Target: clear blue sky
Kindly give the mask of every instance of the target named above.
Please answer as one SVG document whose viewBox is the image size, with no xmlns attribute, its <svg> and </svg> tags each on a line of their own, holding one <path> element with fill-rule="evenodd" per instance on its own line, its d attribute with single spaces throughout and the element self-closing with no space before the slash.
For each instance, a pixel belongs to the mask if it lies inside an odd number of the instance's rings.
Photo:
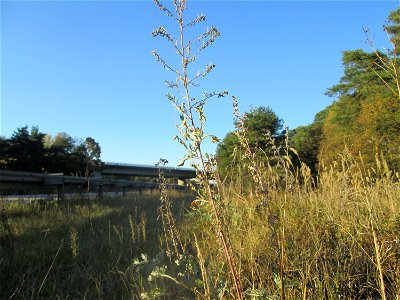
<svg viewBox="0 0 400 300">
<path fill-rule="evenodd" d="M 102 159 L 106 161 L 153 164 L 161 157 L 176 163 L 185 151 L 171 139 L 176 133 L 177 114 L 164 96 L 167 90 L 163 83 L 164 79 L 172 79 L 172 75 L 162 68 L 150 54 L 153 49 L 169 57 L 172 51 L 166 42 L 151 38 L 151 31 L 160 24 L 170 29 L 168 18 L 149 1 L 3 1 L 1 3 L 1 135 L 9 137 L 17 127 L 37 125 L 42 132 L 53 134 L 65 132 L 76 138 L 93 137 L 102 146 Z M 336 83 L 342 74 L 341 55 L 342 50 L 366 48 L 363 27 L 369 27 L 376 36 L 376 45 L 380 47 L 387 44 L 382 28 L 389 12 L 397 8 L 398 1 L 340 1 L 336 2 L 320 1 L 189 1 L 190 14 L 206 13 L 207 19 L 200 27 L 215 25 L 221 32 L 221 37 L 198 61 L 202 63 L 214 62 L 217 67 L 201 87 L 199 91 L 227 90 L 238 98 L 242 113 L 252 106 L 270 106 L 292 128 L 311 123 L 315 114 L 333 101 L 324 95 L 326 89 Z M 222 139 L 233 127 L 231 102 L 230 98 L 211 101 L 207 110 L 209 131 Z"/>
</svg>

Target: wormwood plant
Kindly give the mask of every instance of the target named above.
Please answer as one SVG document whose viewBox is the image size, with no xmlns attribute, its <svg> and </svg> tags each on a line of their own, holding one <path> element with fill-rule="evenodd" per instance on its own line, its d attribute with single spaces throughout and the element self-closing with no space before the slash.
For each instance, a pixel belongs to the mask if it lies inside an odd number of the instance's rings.
<svg viewBox="0 0 400 300">
<path fill-rule="evenodd" d="M 177 35 L 173 34 L 161 25 L 152 32 L 153 37 L 162 37 L 169 42 L 180 59 L 180 65 L 176 67 L 167 62 L 158 52 L 154 51 L 152 53 L 156 59 L 166 69 L 174 73 L 176 77 L 174 81 L 165 81 L 166 85 L 174 92 L 167 94 L 167 99 L 170 100 L 179 113 L 181 123 L 177 126 L 179 133 L 173 138 L 186 149 L 186 154 L 177 165 L 182 166 L 186 161 L 190 161 L 190 165 L 196 170 L 197 178 L 197 186 L 202 187 L 198 191 L 199 196 L 198 201 L 210 204 L 217 234 L 221 244 L 230 272 L 232 280 L 235 285 L 237 299 L 243 299 L 242 287 L 235 263 L 233 253 L 218 202 L 221 198 L 217 188 L 210 184 L 210 180 L 216 180 L 216 161 L 214 156 L 204 151 L 203 146 L 204 141 L 210 140 L 214 143 L 218 143 L 218 138 L 204 131 L 206 120 L 204 108 L 207 101 L 214 97 L 223 97 L 227 95 L 227 91 L 217 92 L 205 92 L 199 97 L 193 97 L 193 88 L 199 86 L 199 79 L 208 75 L 216 65 L 211 63 L 200 69 L 196 73 L 192 74 L 189 69 L 203 51 L 211 45 L 220 34 L 216 27 L 207 28 L 205 32 L 191 39 L 187 37 L 189 30 L 206 19 L 204 13 L 191 21 L 184 20 L 187 0 L 174 0 L 171 9 L 164 5 L 159 0 L 153 0 L 158 8 L 166 13 L 178 27 Z"/>
<path fill-rule="evenodd" d="M 172 259 L 172 256 L 179 257 L 185 251 L 184 246 L 181 240 L 177 230 L 175 219 L 171 210 L 172 206 L 171 200 L 168 194 L 167 185 L 165 179 L 163 166 L 169 162 L 165 159 L 160 159 L 156 165 L 159 171 L 159 177 L 160 187 L 159 185 L 161 203 L 160 210 L 161 219 L 162 219 L 166 245 L 166 253 L 169 258 Z"/>
<path fill-rule="evenodd" d="M 72 226 L 70 229 L 70 245 L 72 256 L 74 259 L 77 258 L 77 257 L 79 253 L 79 245 L 78 236 L 78 232 L 75 227 Z"/>
</svg>

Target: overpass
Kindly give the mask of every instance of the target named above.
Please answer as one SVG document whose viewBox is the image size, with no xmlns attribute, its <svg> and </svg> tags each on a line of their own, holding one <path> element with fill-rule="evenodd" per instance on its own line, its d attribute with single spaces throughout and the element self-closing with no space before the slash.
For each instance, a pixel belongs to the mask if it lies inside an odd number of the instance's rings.
<svg viewBox="0 0 400 300">
<path fill-rule="evenodd" d="M 0 195 L 4 193 L 9 187 L 15 187 L 14 183 L 19 187 L 25 186 L 29 189 L 36 186 L 39 189 L 56 187 L 60 200 L 63 196 L 65 186 L 71 186 L 79 187 L 82 189 L 90 183 L 90 186 L 98 190 L 100 196 L 104 188 L 115 190 L 121 189 L 124 196 L 127 189 L 137 189 L 140 191 L 144 189 L 157 189 L 160 183 L 134 181 L 130 178 L 125 178 L 134 176 L 141 177 L 159 177 L 159 167 L 147 165 L 112 163 L 103 163 L 103 169 L 89 178 L 73 176 L 67 176 L 63 174 L 52 174 L 28 172 L 8 170 L 0 170 Z M 184 183 L 184 179 L 196 178 L 196 172 L 194 169 L 173 167 L 160 166 L 160 169 L 163 170 L 165 177 L 178 179 L 178 185 L 173 184 L 169 184 L 170 187 L 177 189 L 185 189 Z"/>
<path fill-rule="evenodd" d="M 99 177 L 92 177 L 88 178 L 72 176 L 67 176 L 60 174 L 51 174 L 28 172 L 4 170 L 0 170 L 0 199 L 5 195 L 13 195 L 20 194 L 22 190 L 27 194 L 31 195 L 38 194 L 49 194 L 56 192 L 59 200 L 64 199 L 64 195 L 68 193 L 87 192 L 88 185 L 90 181 L 90 192 L 97 192 L 99 197 L 102 197 L 104 191 L 120 192 L 124 198 L 128 190 L 136 190 L 141 194 L 143 190 L 149 190 L 152 192 L 160 187 L 159 183 L 135 181 L 123 179 L 111 179 Z M 168 184 L 167 187 L 180 190 L 187 189 L 185 185 Z"/>
<path fill-rule="evenodd" d="M 127 164 L 119 163 L 105 162 L 101 171 L 101 176 L 127 176 L 150 177 L 158 177 L 159 173 L 159 168 L 164 171 L 164 175 L 166 178 L 189 179 L 196 177 L 196 172 L 194 169 L 177 167 L 173 167 L 163 166 L 157 167 L 154 165 Z"/>
</svg>

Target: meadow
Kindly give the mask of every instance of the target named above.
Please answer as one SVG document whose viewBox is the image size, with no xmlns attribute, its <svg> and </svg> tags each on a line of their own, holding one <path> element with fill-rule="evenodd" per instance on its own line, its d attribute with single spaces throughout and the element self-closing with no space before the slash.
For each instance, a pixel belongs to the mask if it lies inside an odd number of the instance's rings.
<svg viewBox="0 0 400 300">
<path fill-rule="evenodd" d="M 139 299 L 145 297 L 148 286 L 138 270 L 147 257 L 155 257 L 162 247 L 161 235 L 162 231 L 159 218 L 159 196 L 135 194 L 125 198 L 107 198 L 100 200 L 89 200 L 84 197 L 61 203 L 47 201 L 28 204 L 8 203 L 1 203 L 0 250 L 0 299 Z M 176 193 L 172 192 L 174 199 L 174 213 L 177 217 L 182 216 L 192 196 L 186 193 Z M 160 280 L 157 284 L 157 289 L 163 289 L 164 296 L 169 293 Z M 174 284 L 172 281 L 167 283 L 172 289 Z"/>
<path fill-rule="evenodd" d="M 377 160 L 377 169 L 363 169 L 358 159 L 347 156 L 338 164 L 322 169 L 318 177 L 312 177 L 307 167 L 296 169 L 285 159 L 273 166 L 267 161 L 248 161 L 259 173 L 248 173 L 213 187 L 218 193 L 218 211 L 223 223 L 223 230 L 229 241 L 242 289 L 244 299 L 400 299 L 400 191 L 399 174 L 388 170 L 384 161 Z M 131 195 L 126 198 L 106 198 L 101 200 L 77 199 L 63 203 L 51 202 L 36 202 L 29 204 L 2 203 L 0 241 L 0 295 L 5 299 L 94 299 L 237 299 L 234 284 L 216 232 L 217 228 L 210 201 L 200 192 L 194 205 L 192 201 L 195 196 L 192 192 L 178 192 L 165 190 L 159 195 Z M 256 188 L 259 184 L 268 185 L 268 193 Z"/>
<path fill-rule="evenodd" d="M 229 238 L 237 270 L 237 277 L 240 281 L 244 299 L 400 299 L 400 191 L 399 174 L 391 171 L 378 159 L 376 169 L 364 169 L 360 160 L 344 155 L 342 161 L 322 169 L 317 177 L 311 176 L 309 168 L 304 165 L 298 170 L 284 157 L 273 167 L 269 161 L 247 161 L 248 167 L 253 173 L 242 174 L 232 181 L 222 183 L 219 189 L 219 212 L 225 224 L 224 231 Z M 210 218 L 212 211 L 208 200 L 191 216 L 185 232 L 191 231 L 197 238 L 195 242 L 200 265 L 204 267 L 202 292 L 205 299 L 237 299 L 234 282 L 229 273 L 229 268 L 215 234 L 215 221 Z M 268 190 L 263 190 L 262 186 L 268 186 Z"/>
<path fill-rule="evenodd" d="M 228 95 L 228 91 L 202 92 L 196 90 L 202 77 L 208 76 L 216 65 L 197 66 L 196 59 L 201 52 L 213 44 L 221 35 L 216 27 L 208 27 L 200 36 L 193 28 L 207 19 L 203 14 L 187 22 L 187 1 L 179 0 L 167 5 L 154 0 L 158 9 L 165 14 L 175 26 L 174 31 L 160 26 L 152 31 L 153 36 L 168 42 L 182 63 L 171 62 L 156 51 L 152 52 L 156 60 L 171 73 L 173 80 L 165 80 L 170 92 L 166 96 L 179 114 L 178 134 L 173 138 L 187 150 L 179 165 L 187 161 L 197 171 L 198 195 L 192 206 L 194 210 L 187 214 L 177 231 L 173 221 L 164 222 L 166 244 L 171 246 L 170 256 L 180 262 L 183 256 L 194 268 L 198 277 L 193 284 L 176 276 L 176 281 L 191 289 L 198 299 L 400 299 L 400 230 L 399 135 L 399 109 L 400 89 L 398 52 L 400 25 L 400 9 L 391 12 L 383 28 L 392 47 L 381 53 L 366 29 L 366 42 L 371 48 L 371 53 L 358 49 L 343 52 L 344 73 L 339 83 L 328 89 L 327 95 L 336 97 L 332 104 L 315 116 L 314 123 L 291 130 L 283 128 L 283 121 L 268 107 L 258 107 L 240 115 L 237 97 L 232 96 L 235 129 L 227 134 L 222 141 L 206 131 L 207 126 L 206 107 L 212 97 L 221 98 Z M 218 144 L 216 155 L 205 151 L 205 142 Z M 164 213 L 163 220 L 171 220 L 170 214 Z"/>
<path fill-rule="evenodd" d="M 237 99 L 232 96 L 235 130 L 227 135 L 225 142 L 206 132 L 205 104 L 212 97 L 225 97 L 228 91 L 204 93 L 197 98 L 193 97 L 192 89 L 198 86 L 197 80 L 209 74 L 215 65 L 211 63 L 191 77 L 188 66 L 194 63 L 198 54 L 212 44 L 221 33 L 214 27 L 208 27 L 205 33 L 191 40 L 184 40 L 186 30 L 204 21 L 206 16 L 200 15 L 189 23 L 184 22 L 185 0 L 172 1 L 172 9 L 155 0 L 156 6 L 176 23 L 179 39 L 160 25 L 152 35 L 169 41 L 182 62 L 175 70 L 157 51 L 152 52 L 158 62 L 177 77 L 165 84 L 174 91 L 166 95 L 179 114 L 178 135 L 173 138 L 187 150 L 179 165 L 190 164 L 196 171 L 192 192 L 183 193 L 170 191 L 160 171 L 160 194 L 101 200 L 76 199 L 62 203 L 48 202 L 21 205 L 2 203 L 0 235 L 0 294 L 2 298 L 59 299 L 253 299 L 400 299 L 400 190 L 398 133 L 400 88 L 398 54 L 400 9 L 394 12 L 388 18 L 395 25 L 384 27 L 394 48 L 385 55 L 377 51 L 367 53 L 356 51 L 344 52 L 345 74 L 340 83 L 329 90 L 333 94 L 339 94 L 339 100 L 317 117 L 314 125 L 293 132 L 279 130 L 281 121 L 266 109 L 260 109 L 276 121 L 275 132 L 266 127 L 268 119 L 259 118 L 253 111 L 240 115 Z M 225 152 L 226 164 L 221 164 L 224 155 L 207 153 L 203 146 L 206 140 L 232 151 Z M 160 166 L 168 161 L 160 159 Z"/>
</svg>

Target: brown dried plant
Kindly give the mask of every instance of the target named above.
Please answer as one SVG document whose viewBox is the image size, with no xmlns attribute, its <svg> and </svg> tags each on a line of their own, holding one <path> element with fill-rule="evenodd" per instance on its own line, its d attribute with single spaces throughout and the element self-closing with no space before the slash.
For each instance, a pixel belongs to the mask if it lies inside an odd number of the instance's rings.
<svg viewBox="0 0 400 300">
<path fill-rule="evenodd" d="M 236 292 L 237 299 L 243 299 L 242 285 L 235 262 L 232 247 L 229 241 L 229 236 L 225 226 L 218 202 L 220 198 L 218 191 L 211 182 L 217 180 L 216 169 L 216 160 L 214 156 L 204 151 L 203 144 L 205 140 L 210 140 L 214 143 L 218 143 L 218 138 L 204 131 L 206 120 L 204 108 L 207 101 L 214 97 L 224 97 L 228 92 L 205 92 L 199 97 L 193 97 L 193 88 L 199 86 L 199 79 L 208 75 L 216 65 L 211 63 L 200 69 L 194 74 L 190 73 L 189 68 L 196 60 L 197 56 L 210 46 L 220 34 L 216 27 L 207 28 L 205 32 L 192 39 L 187 39 L 187 34 L 190 28 L 206 20 L 204 13 L 191 21 L 186 21 L 184 17 L 187 6 L 187 0 L 174 0 L 171 9 L 157 0 L 153 0 L 158 8 L 166 13 L 179 28 L 176 37 L 161 25 L 151 33 L 156 37 L 162 37 L 168 41 L 180 58 L 180 66 L 176 67 L 170 64 L 155 51 L 151 52 L 163 67 L 176 75 L 175 81 L 166 81 L 168 88 L 174 90 L 175 94 L 168 93 L 167 96 L 179 113 L 181 124 L 177 125 L 179 133 L 174 138 L 186 149 L 186 153 L 178 165 L 182 166 L 186 161 L 190 161 L 190 165 L 195 169 L 197 174 L 195 188 L 199 195 L 199 201 L 207 203 L 211 206 L 212 216 L 214 220 L 216 233 L 221 244 Z"/>
</svg>

